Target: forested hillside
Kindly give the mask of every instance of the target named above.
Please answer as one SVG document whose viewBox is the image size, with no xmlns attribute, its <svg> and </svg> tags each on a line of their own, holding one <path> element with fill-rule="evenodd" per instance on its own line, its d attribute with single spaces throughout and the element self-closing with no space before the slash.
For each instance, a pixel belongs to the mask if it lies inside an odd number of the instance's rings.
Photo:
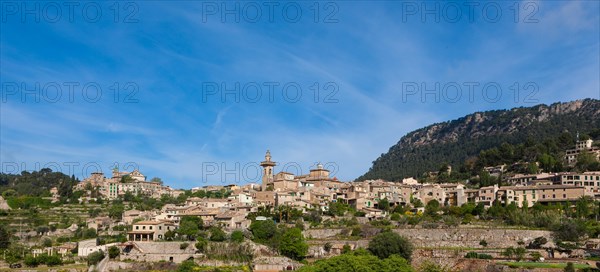
<svg viewBox="0 0 600 272">
<path fill-rule="evenodd" d="M 494 158 L 493 154 L 482 153 L 482 151 L 493 152 L 495 147 L 499 152 L 504 142 L 504 148 L 510 148 L 518 153 L 512 160 L 540 161 L 540 156 L 546 154 L 553 157 L 553 161 L 561 160 L 561 153 L 567 148 L 572 148 L 578 132 L 583 137 L 600 138 L 600 101 L 595 99 L 587 99 L 570 102 L 517 108 L 509 110 L 499 110 L 473 113 L 456 120 L 431 125 L 407 134 L 396 144 L 374 161 L 370 170 L 356 180 L 375 179 L 397 180 L 411 176 L 418 177 L 429 171 L 438 171 L 442 165 L 448 164 L 456 168 L 465 166 L 470 161 L 475 163 L 469 167 L 481 167 L 494 164 L 500 161 L 484 161 L 484 159 Z M 555 170 L 560 170 L 562 165 L 554 163 Z M 471 169 L 474 173 L 479 169 Z"/>
<path fill-rule="evenodd" d="M 0 173 L 0 192 L 4 195 L 14 195 L 19 196 L 23 195 L 32 196 L 50 196 L 50 189 L 54 187 L 58 188 L 61 197 L 70 197 L 73 192 L 72 188 L 79 181 L 73 176 L 69 177 L 69 176 L 59 172 L 54 172 L 48 168 L 44 168 L 39 171 L 27 172 L 29 171 L 24 171 L 19 174 L 12 174 Z"/>
</svg>

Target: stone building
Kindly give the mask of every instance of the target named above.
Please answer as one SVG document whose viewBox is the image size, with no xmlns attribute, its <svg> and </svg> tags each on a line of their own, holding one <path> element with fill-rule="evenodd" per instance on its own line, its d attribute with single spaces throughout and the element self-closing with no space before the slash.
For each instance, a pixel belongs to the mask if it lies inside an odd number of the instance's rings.
<svg viewBox="0 0 600 272">
<path fill-rule="evenodd" d="M 114 169 L 111 178 L 106 178 L 103 173 L 97 172 L 93 173 L 87 178 L 75 186 L 75 190 L 86 190 L 86 188 L 97 188 L 100 194 L 109 199 L 115 199 L 124 195 L 129 192 L 134 195 L 143 194 L 155 198 L 159 198 L 164 194 L 176 197 L 184 192 L 181 190 L 174 190 L 168 186 L 164 186 L 160 183 L 156 182 L 150 182 L 146 181 L 146 177 L 141 173 L 137 169 L 131 172 L 120 172 L 116 169 Z M 129 181 L 125 182 L 122 182 L 122 178 L 126 176 L 130 177 Z"/>
<path fill-rule="evenodd" d="M 164 239 L 164 236 L 167 231 L 172 231 L 176 230 L 175 224 L 167 221 L 139 221 L 141 222 L 134 223 L 131 231 L 128 232 L 128 237 L 130 241 L 149 241 L 160 240 Z"/>
<path fill-rule="evenodd" d="M 192 243 L 183 249 L 180 248 L 181 242 L 138 242 L 130 241 L 119 245 L 121 251 L 120 260 L 130 260 L 140 262 L 158 262 L 162 261 L 178 263 L 188 260 L 193 259 L 195 255 L 195 248 Z"/>
<path fill-rule="evenodd" d="M 588 152 L 594 156 L 595 156 L 597 160 L 600 159 L 600 148 L 593 146 L 593 140 L 589 139 L 587 140 L 579 140 L 577 141 L 574 149 L 570 149 L 566 151 L 565 158 L 566 163 L 571 166 L 575 165 L 577 161 L 577 158 L 581 152 Z"/>
</svg>

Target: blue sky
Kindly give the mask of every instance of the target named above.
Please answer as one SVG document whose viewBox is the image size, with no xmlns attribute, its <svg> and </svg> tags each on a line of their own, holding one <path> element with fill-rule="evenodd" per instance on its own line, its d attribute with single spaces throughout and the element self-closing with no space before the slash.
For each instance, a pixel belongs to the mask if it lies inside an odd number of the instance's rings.
<svg viewBox="0 0 600 272">
<path fill-rule="evenodd" d="M 256 166 L 269 148 L 280 170 L 305 173 L 319 161 L 331 168 L 340 180 L 352 180 L 367 171 L 373 161 L 410 131 L 438 122 L 455 119 L 473 112 L 600 97 L 600 4 L 596 1 L 527 1 L 471 2 L 413 2 L 359 1 L 337 2 L 283 2 L 270 8 L 263 2 L 158 1 L 118 2 L 85 2 L 69 7 L 60 2 L 3 2 L 0 41 L 2 96 L 0 103 L 0 159 L 4 173 L 36 169 L 45 166 L 81 177 L 98 168 L 107 174 L 115 163 L 124 169 L 133 165 L 149 177 L 161 177 L 167 184 L 181 188 L 224 183 L 245 183 L 259 180 Z M 241 15 L 226 14 L 224 8 Z M 257 10 L 262 16 L 255 20 Z"/>
</svg>

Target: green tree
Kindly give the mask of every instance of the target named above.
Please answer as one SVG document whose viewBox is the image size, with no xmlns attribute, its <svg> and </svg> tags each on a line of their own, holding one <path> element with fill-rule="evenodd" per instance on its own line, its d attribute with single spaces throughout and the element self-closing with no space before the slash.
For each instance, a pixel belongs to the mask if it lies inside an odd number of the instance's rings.
<svg viewBox="0 0 600 272">
<path fill-rule="evenodd" d="M 344 254 L 350 253 L 352 251 L 350 245 L 346 243 L 342 248 L 342 249 L 341 253 Z"/>
<path fill-rule="evenodd" d="M 199 237 L 195 245 L 196 249 L 200 252 L 204 252 L 205 251 L 208 244 L 208 243 L 204 238 L 200 237 Z"/>
<path fill-rule="evenodd" d="M 377 235 L 369 242 L 368 249 L 372 254 L 382 259 L 384 259 L 394 254 L 398 255 L 405 259 L 410 260 L 412 254 L 413 248 L 412 244 L 406 238 L 401 236 L 396 233 L 390 231 L 386 231 Z"/>
<path fill-rule="evenodd" d="M 122 176 L 120 180 L 121 183 L 130 183 L 135 181 L 131 176 L 127 175 L 123 176 Z"/>
<path fill-rule="evenodd" d="M 19 262 L 23 257 L 23 253 L 25 250 L 24 246 L 21 245 L 16 243 L 12 243 L 4 252 L 4 259 L 7 263 L 11 264 Z"/>
<path fill-rule="evenodd" d="M 30 255 L 28 256 L 26 256 L 24 260 L 24 264 L 29 267 L 36 267 L 40 264 L 38 259 Z"/>
<path fill-rule="evenodd" d="M 158 177 L 154 177 L 149 181 L 152 182 L 158 183 L 162 185 L 163 183 L 162 179 Z"/>
<path fill-rule="evenodd" d="M 424 207 L 424 205 L 420 199 L 418 198 L 413 198 L 411 194 L 411 198 L 410 201 L 414 208 L 419 208 Z"/>
<path fill-rule="evenodd" d="M 536 251 L 532 252 L 531 251 L 530 255 L 534 262 L 535 261 L 540 261 L 540 260 L 542 257 L 541 253 Z"/>
<path fill-rule="evenodd" d="M 178 272 L 184 272 L 195 271 L 199 266 L 192 260 L 186 260 L 179 265 L 177 269 Z"/>
<path fill-rule="evenodd" d="M 62 260 L 59 256 L 55 255 L 51 255 L 53 256 L 45 256 L 44 261 L 44 263 L 48 266 L 55 266 L 62 265 Z"/>
<path fill-rule="evenodd" d="M 596 158 L 592 153 L 585 151 L 583 151 L 578 155 L 576 165 L 577 170 L 582 171 L 596 171 L 600 170 L 600 164 Z"/>
<path fill-rule="evenodd" d="M 547 153 L 545 153 L 540 156 L 539 160 L 541 168 L 545 170 L 546 172 L 550 172 L 554 170 L 556 167 L 557 162 L 555 158 L 551 155 Z"/>
<path fill-rule="evenodd" d="M 203 226 L 203 222 L 201 218 L 197 216 L 183 216 L 181 219 L 179 228 L 177 229 L 177 233 L 186 237 L 190 240 L 194 240 L 196 237 L 199 231 Z"/>
<path fill-rule="evenodd" d="M 175 237 L 176 235 L 176 231 L 168 230 L 169 231 L 165 232 L 164 239 L 168 241 L 172 241 Z"/>
<path fill-rule="evenodd" d="M 592 199 L 590 197 L 584 196 L 580 198 L 579 198 L 576 203 L 576 217 L 585 219 L 586 218 L 591 214 L 592 207 L 590 207 L 594 204 Z"/>
<path fill-rule="evenodd" d="M 10 244 L 11 244 L 10 240 L 11 236 L 10 234 L 5 227 L 5 226 L 0 224 L 0 249 L 5 249 L 9 248 Z"/>
<path fill-rule="evenodd" d="M 331 243 L 329 242 L 328 242 L 324 244 L 323 249 L 327 252 L 329 253 L 332 247 Z"/>
<path fill-rule="evenodd" d="M 539 169 L 537 165 L 538 164 L 533 163 L 529 163 L 528 166 L 528 173 L 531 174 L 536 174 L 538 173 Z"/>
<path fill-rule="evenodd" d="M 572 262 L 568 262 L 564 269 L 565 272 L 575 272 L 576 270 L 573 263 Z"/>
<path fill-rule="evenodd" d="M 515 248 L 513 247 L 510 247 L 506 248 L 502 254 L 503 255 L 510 259 L 511 258 L 514 256 L 515 252 Z"/>
<path fill-rule="evenodd" d="M 527 252 L 525 248 L 521 247 L 516 247 L 518 248 L 515 248 L 514 254 L 517 261 L 521 261 L 524 257 L 526 253 Z"/>
<path fill-rule="evenodd" d="M 390 205 L 389 201 L 386 196 L 386 198 L 382 199 L 381 198 L 378 202 L 378 208 L 385 211 L 389 209 Z"/>
<path fill-rule="evenodd" d="M 560 224 L 554 231 L 553 233 L 556 239 L 563 241 L 577 242 L 584 238 L 587 234 L 586 230 L 585 221 L 577 220 L 563 220 Z"/>
<path fill-rule="evenodd" d="M 114 259 L 120 255 L 120 249 L 116 246 L 110 246 L 108 250 L 109 257 L 110 259 Z"/>
<path fill-rule="evenodd" d="M 41 245 L 44 247 L 51 247 L 52 245 L 53 244 L 51 239 L 46 237 L 46 238 L 43 239 Z"/>
<path fill-rule="evenodd" d="M 410 272 L 414 271 L 408 262 L 404 259 L 396 255 L 393 255 L 383 260 L 371 255 L 367 250 L 360 249 L 353 252 L 317 261 L 311 265 L 307 265 L 298 270 L 301 272 L 329 272 L 350 271 L 373 272 Z"/>
<path fill-rule="evenodd" d="M 109 209 L 108 213 L 111 218 L 117 219 L 121 219 L 125 208 L 124 208 L 123 204 L 113 204 Z"/>
<path fill-rule="evenodd" d="M 240 243 L 244 241 L 244 237 L 243 232 L 239 230 L 236 230 L 231 233 L 230 238 L 231 241 L 236 243 Z"/>
<path fill-rule="evenodd" d="M 97 217 L 101 212 L 102 211 L 98 208 L 93 208 L 88 211 L 88 215 L 91 217 Z"/>
<path fill-rule="evenodd" d="M 347 205 L 343 203 L 339 202 L 333 202 L 333 201 L 329 203 L 328 210 L 328 214 L 329 214 L 333 216 L 343 216 L 348 209 Z"/>
<path fill-rule="evenodd" d="M 297 228 L 290 228 L 285 231 L 282 236 L 279 246 L 279 250 L 281 254 L 290 258 L 297 260 L 301 260 L 305 257 L 308 252 L 308 245 L 305 241 L 301 230 Z"/>
<path fill-rule="evenodd" d="M 64 178 L 60 181 L 58 186 L 57 187 L 59 196 L 64 199 L 70 199 L 73 194 L 73 188 L 77 183 L 78 182 L 75 178 L 73 174 L 71 178 Z"/>
<path fill-rule="evenodd" d="M 527 248 L 534 249 L 539 249 L 548 242 L 547 238 L 541 236 L 536 238 L 528 244 Z"/>
<path fill-rule="evenodd" d="M 6 199 L 10 198 L 11 197 L 17 196 L 17 192 L 13 189 L 9 189 L 5 190 L 2 194 L 3 198 Z"/>
<path fill-rule="evenodd" d="M 249 228 L 253 235 L 254 239 L 258 242 L 265 242 L 273 237 L 276 233 L 277 229 L 275 223 L 271 220 L 264 220 L 262 221 L 253 221 L 251 224 Z"/>
<path fill-rule="evenodd" d="M 226 239 L 226 235 L 224 231 L 220 228 L 215 226 L 210 228 L 210 241 L 219 242 L 225 241 Z"/>
<path fill-rule="evenodd" d="M 438 212 L 440 211 L 440 203 L 435 199 L 433 199 L 429 201 L 425 207 L 425 214 L 433 218 L 438 218 L 439 216 Z"/>
<path fill-rule="evenodd" d="M 103 252 L 102 251 L 98 251 L 92 253 L 87 256 L 87 261 L 88 265 L 94 265 L 100 262 L 105 257 Z"/>
</svg>

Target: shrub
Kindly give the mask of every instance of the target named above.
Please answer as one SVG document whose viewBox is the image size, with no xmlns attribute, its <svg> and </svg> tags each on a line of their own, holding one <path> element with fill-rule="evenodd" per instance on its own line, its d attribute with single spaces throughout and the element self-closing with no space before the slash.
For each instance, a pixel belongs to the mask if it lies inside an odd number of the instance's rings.
<svg viewBox="0 0 600 272">
<path fill-rule="evenodd" d="M 585 222 L 578 220 L 564 220 L 554 231 L 554 235 L 558 240 L 566 241 L 577 242 L 582 239 L 586 236 L 586 229 Z"/>
<path fill-rule="evenodd" d="M 422 225 L 423 228 L 428 229 L 437 229 L 439 226 L 439 224 L 435 222 L 424 222 Z"/>
<path fill-rule="evenodd" d="M 192 260 L 186 260 L 179 265 L 177 271 L 184 272 L 193 271 L 199 266 Z"/>
<path fill-rule="evenodd" d="M 43 239 L 41 245 L 44 247 L 51 247 L 52 245 L 53 244 L 51 239 L 46 237 L 46 238 Z"/>
<path fill-rule="evenodd" d="M 185 250 L 189 245 L 188 243 L 181 243 L 179 247 L 181 250 Z"/>
<path fill-rule="evenodd" d="M 48 256 L 45 261 L 45 264 L 48 266 L 53 266 L 62 265 L 62 260 L 59 256 L 55 255 L 51 256 Z"/>
<path fill-rule="evenodd" d="M 99 252 L 94 252 L 88 255 L 87 258 L 88 265 L 94 265 L 98 263 L 104 258 L 104 253 L 101 251 L 97 251 Z"/>
<path fill-rule="evenodd" d="M 568 262 L 564 269 L 565 272 L 574 272 L 576 271 L 573 263 L 572 262 Z"/>
<path fill-rule="evenodd" d="M 200 252 L 204 252 L 206 250 L 207 242 L 204 238 L 198 238 L 198 240 L 195 245 L 196 249 Z"/>
<path fill-rule="evenodd" d="M 280 241 L 279 248 L 280 253 L 283 255 L 296 260 L 301 260 L 305 257 L 308 252 L 308 244 L 304 240 L 301 229 L 296 228 L 292 228 L 285 231 Z"/>
<path fill-rule="evenodd" d="M 388 258 L 391 254 L 396 254 L 407 260 L 410 260 L 412 254 L 413 248 L 412 244 L 405 238 L 393 232 L 384 232 L 377 235 L 369 242 L 368 249 L 372 254 L 382 259 Z"/>
<path fill-rule="evenodd" d="M 354 226 L 356 227 L 352 228 L 351 236 L 353 236 L 357 237 L 361 236 L 362 232 L 361 227 L 359 226 Z"/>
<path fill-rule="evenodd" d="M 479 245 L 484 246 L 482 247 L 487 247 L 488 244 L 486 240 L 481 240 L 479 243 Z"/>
<path fill-rule="evenodd" d="M 362 211 L 356 211 L 354 214 L 355 217 L 365 217 L 366 213 Z"/>
<path fill-rule="evenodd" d="M 376 226 L 387 226 L 391 225 L 391 222 L 389 220 L 385 219 L 380 219 L 382 220 L 375 220 L 370 222 L 371 225 Z"/>
<path fill-rule="evenodd" d="M 548 242 L 547 238 L 543 237 L 538 237 L 534 239 L 534 240 L 530 242 L 526 248 L 533 249 L 539 249 L 545 244 Z"/>
<path fill-rule="evenodd" d="M 342 249 L 341 253 L 344 254 L 351 252 L 351 248 L 349 244 L 345 244 Z"/>
<path fill-rule="evenodd" d="M 533 261 L 539 261 L 542 257 L 541 253 L 536 251 L 532 252 L 530 254 L 531 258 L 532 256 Z"/>
<path fill-rule="evenodd" d="M 465 256 L 465 258 L 478 258 L 478 253 L 471 251 L 472 252 L 468 252 Z"/>
<path fill-rule="evenodd" d="M 506 256 L 508 258 L 512 258 L 515 253 L 515 251 L 514 247 L 509 247 L 505 249 L 502 253 L 502 255 Z"/>
<path fill-rule="evenodd" d="M 112 259 L 113 259 L 119 256 L 120 252 L 120 249 L 116 246 L 110 246 L 108 250 L 109 258 Z"/>
<path fill-rule="evenodd" d="M 330 251 L 332 247 L 332 246 L 330 242 L 326 242 L 328 243 L 325 243 L 323 247 L 326 252 L 330 252 Z"/>
<path fill-rule="evenodd" d="M 406 260 L 398 256 L 394 255 L 386 259 L 382 260 L 370 254 L 365 249 L 359 249 L 353 252 L 318 261 L 300 268 L 299 272 L 330 271 L 338 271 L 385 272 L 396 272 L 400 271 L 405 272 L 412 272 L 414 271 Z"/>
<path fill-rule="evenodd" d="M 249 228 L 253 235 L 254 239 L 258 242 L 265 242 L 272 238 L 275 234 L 276 234 L 277 230 L 275 223 L 271 220 L 266 220 L 264 221 L 253 221 L 250 226 L 250 228 Z"/>
<path fill-rule="evenodd" d="M 40 264 L 39 263 L 38 259 L 32 256 L 26 256 L 24 260 L 24 264 L 29 267 L 36 267 Z"/>
<path fill-rule="evenodd" d="M 493 259 L 493 257 L 492 256 L 488 254 L 485 254 L 481 253 L 483 254 L 478 254 L 477 258 L 480 259 Z"/>
<path fill-rule="evenodd" d="M 475 252 L 471 251 L 472 252 L 468 252 L 465 256 L 465 258 L 480 259 L 492 259 L 492 256 L 488 254 L 479 254 Z"/>
<path fill-rule="evenodd" d="M 233 231 L 230 236 L 230 240 L 233 242 L 239 243 L 243 242 L 244 238 L 243 232 L 239 230 L 235 230 L 237 231 Z"/>
<path fill-rule="evenodd" d="M 217 227 L 212 227 L 210 230 L 210 240 L 213 241 L 217 242 L 221 242 L 226 240 L 226 235 L 224 231 Z"/>
<path fill-rule="evenodd" d="M 410 225 L 416 225 L 420 223 L 422 219 L 421 216 L 409 216 L 408 219 L 407 223 Z"/>
</svg>

